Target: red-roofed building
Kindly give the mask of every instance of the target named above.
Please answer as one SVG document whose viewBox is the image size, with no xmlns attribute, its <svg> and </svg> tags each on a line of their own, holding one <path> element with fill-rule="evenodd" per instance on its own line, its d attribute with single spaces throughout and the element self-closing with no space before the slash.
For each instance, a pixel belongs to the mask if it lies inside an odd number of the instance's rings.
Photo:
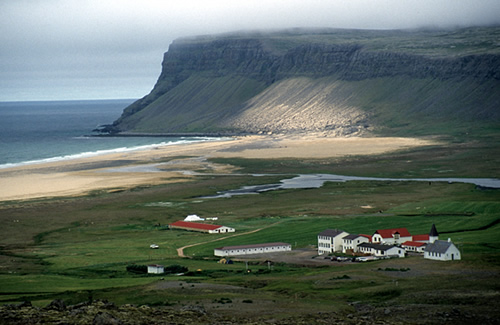
<svg viewBox="0 0 500 325">
<path fill-rule="evenodd" d="M 385 244 L 400 244 L 406 241 L 412 241 L 412 236 L 406 228 L 394 228 L 392 229 L 382 229 L 376 230 L 372 237 L 372 243 Z"/>
<path fill-rule="evenodd" d="M 414 252 L 423 253 L 427 244 L 424 242 L 411 241 L 407 241 L 403 243 L 402 243 L 401 247 L 405 249 L 407 251 Z"/>
<path fill-rule="evenodd" d="M 422 235 L 413 235 L 413 241 L 415 242 L 419 242 L 428 243 L 429 241 L 429 236 L 428 234 L 424 234 Z"/>
<path fill-rule="evenodd" d="M 179 229 L 192 231 L 196 231 L 210 233 L 222 233 L 235 232 L 236 229 L 225 226 L 199 223 L 183 221 L 178 221 L 169 225 L 169 229 Z"/>
<path fill-rule="evenodd" d="M 435 224 L 433 224 L 429 233 L 429 234 L 418 235 L 414 235 L 412 240 L 416 242 L 433 243 L 437 240 L 439 239 L 439 235 L 436 229 Z"/>
</svg>

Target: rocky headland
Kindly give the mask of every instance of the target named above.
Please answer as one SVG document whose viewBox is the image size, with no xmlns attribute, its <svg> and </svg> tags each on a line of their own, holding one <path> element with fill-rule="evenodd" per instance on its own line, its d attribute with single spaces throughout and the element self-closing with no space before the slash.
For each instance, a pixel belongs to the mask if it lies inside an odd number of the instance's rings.
<svg viewBox="0 0 500 325">
<path fill-rule="evenodd" d="M 321 29 L 239 33 L 178 39 L 171 44 L 164 56 L 161 73 L 151 93 L 126 108 L 120 118 L 111 125 L 104 127 L 102 131 L 114 133 L 257 133 L 324 132 L 329 135 L 340 136 L 366 135 L 375 132 L 379 134 L 423 135 L 454 132 L 461 130 L 472 122 L 495 123 L 500 119 L 500 113 L 497 108 L 500 101 L 500 47 L 498 43 L 499 27 L 484 27 L 453 30 L 380 31 Z"/>
</svg>

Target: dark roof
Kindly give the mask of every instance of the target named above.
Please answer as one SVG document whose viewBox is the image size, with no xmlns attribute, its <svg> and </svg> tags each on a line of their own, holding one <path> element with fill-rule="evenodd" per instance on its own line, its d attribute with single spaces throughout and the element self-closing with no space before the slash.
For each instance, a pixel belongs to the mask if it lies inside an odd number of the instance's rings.
<svg viewBox="0 0 500 325">
<path fill-rule="evenodd" d="M 451 242 L 438 240 L 433 243 L 427 245 L 425 249 L 426 252 L 439 253 L 446 253 L 446 251 L 454 244 Z"/>
<path fill-rule="evenodd" d="M 344 232 L 343 230 L 333 229 L 328 229 L 319 233 L 318 236 L 324 236 L 335 237 Z"/>
<path fill-rule="evenodd" d="M 342 238 L 345 239 L 352 240 L 362 236 L 358 234 L 352 234 L 348 235 Z"/>
<path fill-rule="evenodd" d="M 360 247 L 364 247 L 373 248 L 378 250 L 385 251 L 398 246 L 393 245 L 374 244 L 372 243 L 363 243 L 357 246 Z"/>
<path fill-rule="evenodd" d="M 436 229 L 435 224 L 432 224 L 431 230 L 430 231 L 429 236 L 438 237 L 438 233 Z"/>
<path fill-rule="evenodd" d="M 239 249 L 254 248 L 258 248 L 282 246 L 291 246 L 291 244 L 282 242 L 276 242 L 272 243 L 254 244 L 247 245 L 231 246 L 227 246 L 216 248 L 214 249 L 223 250 L 230 250 Z"/>
</svg>

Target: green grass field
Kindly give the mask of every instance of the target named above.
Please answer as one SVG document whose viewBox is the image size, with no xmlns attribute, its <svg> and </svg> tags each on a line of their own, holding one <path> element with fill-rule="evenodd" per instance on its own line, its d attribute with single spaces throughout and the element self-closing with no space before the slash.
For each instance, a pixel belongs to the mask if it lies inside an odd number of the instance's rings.
<svg viewBox="0 0 500 325">
<path fill-rule="evenodd" d="M 346 312 L 352 311 L 350 303 L 357 302 L 379 306 L 396 303 L 410 306 L 425 303 L 439 309 L 458 304 L 466 309 L 485 310 L 492 307 L 492 299 L 499 296 L 500 282 L 498 278 L 500 251 L 500 190 L 480 189 L 471 184 L 426 182 L 353 181 L 344 183 L 328 182 L 322 188 L 272 191 L 256 195 L 243 195 L 230 198 L 204 199 L 199 197 L 250 184 L 276 183 L 277 177 L 234 176 L 200 177 L 194 181 L 85 197 L 52 199 L 23 202 L 4 202 L 0 207 L 0 217 L 2 221 L 0 255 L 0 303 L 14 303 L 27 300 L 40 307 L 57 298 L 73 303 L 94 299 L 107 299 L 118 304 L 147 304 L 153 306 L 180 306 L 198 304 L 221 311 L 237 308 L 250 315 L 255 308 L 265 314 L 274 310 L 281 315 L 306 312 L 312 308 L 320 310 Z M 250 261 L 251 273 L 247 273 L 245 261 L 223 266 L 213 255 L 213 249 L 222 246 L 282 241 L 291 243 L 294 250 L 312 249 L 317 243 L 317 233 L 328 228 L 338 228 L 353 233 L 371 234 L 377 229 L 405 227 L 413 234 L 428 233 L 433 222 L 441 234 L 441 239 L 451 238 L 462 251 L 463 261 L 441 262 L 425 260 L 420 257 L 362 263 L 274 263 L 272 267 Z M 228 160 L 224 161 L 240 166 L 246 171 L 272 173 L 280 163 L 284 171 L 291 174 L 307 171 L 336 172 L 362 170 L 362 166 L 382 166 L 376 175 L 400 176 L 400 169 L 387 170 L 383 157 L 351 158 L 348 164 L 338 160 L 326 161 L 258 161 Z M 236 234 L 215 235 L 167 229 L 166 225 L 193 213 L 206 217 L 219 217 L 217 223 L 236 228 Z M 187 276 L 158 276 L 134 274 L 126 271 L 128 264 L 146 265 L 153 263 L 170 265 L 179 264 L 190 269 Z M 189 258 L 178 258 L 176 249 L 190 244 L 198 244 L 183 251 Z M 419 159 L 414 163 L 423 175 L 426 161 Z M 392 156 L 410 155 L 422 158 L 422 151 L 417 150 Z M 449 167 L 460 170 L 460 163 L 450 166 L 454 160 L 442 158 Z M 161 247 L 155 251 L 148 247 L 154 242 Z"/>
</svg>

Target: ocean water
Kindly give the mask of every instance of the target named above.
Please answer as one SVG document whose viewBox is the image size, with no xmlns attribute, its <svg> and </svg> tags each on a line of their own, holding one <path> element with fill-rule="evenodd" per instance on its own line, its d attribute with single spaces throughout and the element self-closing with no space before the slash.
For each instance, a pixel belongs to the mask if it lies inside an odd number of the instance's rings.
<svg viewBox="0 0 500 325">
<path fill-rule="evenodd" d="M 124 108 L 128 106 L 134 100 L 90 100 L 86 101 L 54 101 L 32 102 L 0 102 L 0 169 L 20 165 L 63 160 L 108 153 L 128 151 L 178 143 L 198 141 L 208 141 L 213 139 L 198 137 L 99 137 L 92 136 L 92 130 L 103 124 L 110 124 L 120 116 Z"/>
</svg>

